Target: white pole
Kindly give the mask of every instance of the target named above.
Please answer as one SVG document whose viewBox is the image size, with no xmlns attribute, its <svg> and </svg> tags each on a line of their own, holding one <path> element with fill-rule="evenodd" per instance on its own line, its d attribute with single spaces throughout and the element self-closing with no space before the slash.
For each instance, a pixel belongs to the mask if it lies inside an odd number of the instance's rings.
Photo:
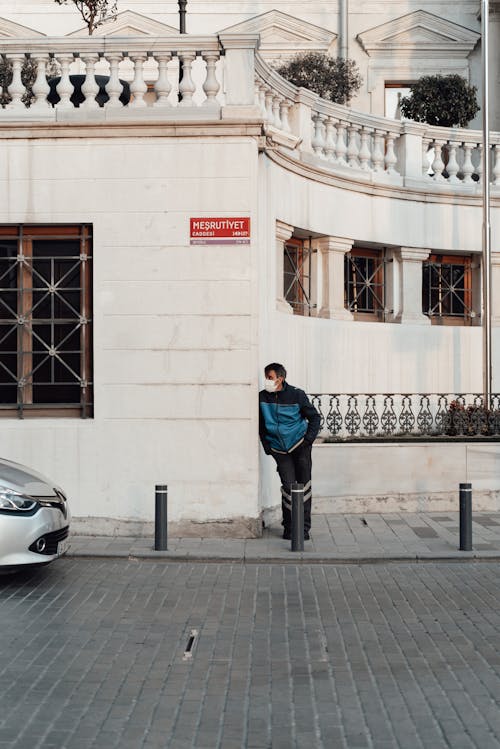
<svg viewBox="0 0 500 749">
<path fill-rule="evenodd" d="M 348 19 L 349 9 L 348 0 L 340 0 L 339 5 L 339 34 L 340 38 L 338 41 L 339 47 L 339 57 L 347 60 L 349 52 L 348 27 Z"/>
<path fill-rule="evenodd" d="M 483 156 L 483 213 L 482 236 L 482 253 L 483 267 L 482 280 L 483 312 L 483 385 L 484 407 L 489 409 L 491 404 L 492 380 L 491 331 L 491 238 L 490 215 L 490 151 L 489 128 L 489 0 L 482 0 L 482 10 L 481 14 L 482 26 L 482 75 L 483 79 L 482 98 Z"/>
</svg>

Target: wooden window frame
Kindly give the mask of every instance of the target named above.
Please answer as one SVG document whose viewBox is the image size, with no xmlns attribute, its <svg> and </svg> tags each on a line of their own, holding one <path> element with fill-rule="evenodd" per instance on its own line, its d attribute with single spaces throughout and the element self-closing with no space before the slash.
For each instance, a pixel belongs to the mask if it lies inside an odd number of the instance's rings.
<svg viewBox="0 0 500 749">
<path fill-rule="evenodd" d="M 430 318 L 431 324 L 435 325 L 456 326 L 468 326 L 472 325 L 474 315 L 473 312 L 473 280 L 472 276 L 473 266 L 473 259 L 471 255 L 453 255 L 434 253 L 423 263 L 422 300 L 423 313 Z M 429 295 L 430 289 L 425 287 L 426 281 L 425 277 L 426 269 L 433 265 L 442 265 L 459 266 L 464 268 L 464 299 L 463 303 L 464 307 L 464 314 L 451 314 L 429 313 Z M 445 291 L 445 296 L 450 292 Z M 427 299 L 425 298 L 427 290 Z"/>
<path fill-rule="evenodd" d="M 0 240 L 13 240 L 17 242 L 17 303 L 16 314 L 18 323 L 17 340 L 17 403 L 0 402 L 0 418 L 16 415 L 21 418 L 40 417 L 76 417 L 87 418 L 93 416 L 92 309 L 92 228 L 90 224 L 52 225 L 25 225 L 0 226 Z M 33 403 L 33 376 L 37 368 L 33 363 L 34 341 L 47 347 L 47 342 L 37 337 L 33 325 L 33 280 L 36 276 L 38 285 L 46 283 L 52 310 L 51 316 L 39 324 L 46 324 L 51 326 L 51 342 L 48 352 L 55 366 L 64 366 L 74 376 L 73 385 L 80 384 L 80 402 L 51 403 L 46 399 L 38 403 Z M 80 244 L 80 255 L 71 255 L 79 265 L 79 286 L 80 300 L 69 323 L 54 314 L 58 283 L 53 280 L 48 283 L 34 268 L 33 241 L 40 240 L 78 240 Z M 65 349 L 57 349 L 53 337 L 58 326 L 75 323 L 75 331 L 79 329 L 79 370 L 74 372 L 64 360 Z M 57 388 L 57 379 L 43 385 Z M 58 256 L 46 257 L 52 265 Z M 9 318 L 3 320 L 3 328 L 11 323 Z"/>
<path fill-rule="evenodd" d="M 344 306 L 352 313 L 354 320 L 365 321 L 384 321 L 385 317 L 385 250 L 381 249 L 365 249 L 361 247 L 354 247 L 345 255 L 344 276 Z M 378 260 L 378 264 L 369 280 L 368 288 L 375 287 L 382 290 L 380 295 L 372 291 L 371 295 L 374 302 L 374 307 L 373 311 L 363 310 L 358 312 L 357 305 L 357 294 L 353 300 L 351 300 L 349 291 L 350 281 L 350 271 L 353 266 L 350 259 L 357 257 Z M 362 283 L 362 290 L 367 287 L 367 283 Z"/>
<path fill-rule="evenodd" d="M 311 316 L 314 308 L 311 297 L 312 293 L 311 287 L 312 283 L 312 249 L 310 240 L 306 248 L 304 239 L 296 237 L 292 237 L 284 243 L 284 259 L 283 276 L 284 298 L 292 308 L 294 313 L 301 316 Z M 297 284 L 297 292 L 295 296 L 290 294 L 296 282 Z M 296 253 L 297 260 L 295 262 L 291 254 Z M 287 271 L 287 264 L 291 265 L 291 271 Z M 290 276 L 294 276 L 291 281 Z M 304 268 L 307 263 L 307 269 Z"/>
</svg>

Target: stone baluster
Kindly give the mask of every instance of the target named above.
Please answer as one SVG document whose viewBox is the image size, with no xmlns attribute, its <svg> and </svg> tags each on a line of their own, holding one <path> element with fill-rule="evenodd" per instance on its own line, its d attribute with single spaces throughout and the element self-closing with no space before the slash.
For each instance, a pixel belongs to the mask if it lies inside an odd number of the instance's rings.
<svg viewBox="0 0 500 749">
<path fill-rule="evenodd" d="M 476 173 L 478 177 L 478 183 L 481 183 L 483 171 L 483 147 L 482 143 L 477 143 L 477 147 L 479 154 L 479 162 L 476 171 Z"/>
<path fill-rule="evenodd" d="M 81 55 L 81 58 L 85 64 L 86 68 L 86 76 L 81 88 L 81 90 L 85 97 L 84 102 L 80 105 L 82 108 L 93 109 L 97 109 L 99 106 L 95 98 L 99 91 L 99 87 L 95 79 L 95 65 L 99 58 L 97 53 L 86 53 Z"/>
<path fill-rule="evenodd" d="M 202 56 L 206 63 L 206 76 L 203 87 L 206 97 L 203 106 L 214 108 L 218 108 L 219 104 L 216 98 L 220 88 L 220 84 L 216 76 L 216 65 L 219 58 L 219 51 L 207 51 L 202 53 Z"/>
<path fill-rule="evenodd" d="M 196 87 L 191 74 L 191 68 L 196 56 L 195 52 L 181 52 L 179 55 L 182 65 L 182 78 L 179 85 L 179 91 L 181 98 L 178 106 L 193 106 L 193 95 L 196 89 Z"/>
<path fill-rule="evenodd" d="M 285 99 L 281 99 L 280 109 L 281 127 L 284 132 L 291 133 L 291 128 L 289 120 L 289 111 L 291 106 L 291 102 Z"/>
<path fill-rule="evenodd" d="M 493 176 L 493 185 L 500 185 L 500 147 L 498 143 L 493 146 L 494 157 Z"/>
<path fill-rule="evenodd" d="M 371 155 L 369 141 L 370 141 L 371 131 L 367 127 L 363 126 L 361 130 L 360 139 L 360 145 L 359 156 L 360 168 L 365 171 L 370 170 L 370 161 Z"/>
<path fill-rule="evenodd" d="M 135 53 L 128 55 L 134 64 L 134 77 L 130 85 L 130 90 L 132 95 L 130 104 L 128 105 L 132 108 L 142 108 L 147 106 L 144 100 L 144 96 L 147 91 L 147 86 L 144 80 L 143 66 L 148 57 L 146 53 L 142 52 L 143 53 Z"/>
<path fill-rule="evenodd" d="M 258 96 L 257 100 L 260 107 L 261 113 L 265 120 L 267 120 L 266 94 L 266 86 L 262 83 L 257 83 L 258 92 Z"/>
<path fill-rule="evenodd" d="M 327 160 L 334 163 L 336 159 L 336 130 L 335 121 L 332 117 L 327 117 L 325 125 L 325 143 L 324 148 L 325 156 Z"/>
<path fill-rule="evenodd" d="M 119 98 L 122 94 L 123 86 L 120 82 L 119 77 L 119 65 L 123 55 L 119 52 L 111 52 L 106 55 L 110 68 L 110 72 L 109 79 L 105 86 L 105 89 L 110 99 L 106 102 L 105 107 L 110 109 L 115 108 L 121 108 L 123 105 Z"/>
<path fill-rule="evenodd" d="M 271 89 L 266 88 L 265 93 L 265 105 L 266 115 L 267 124 L 274 125 L 273 99 L 273 94 Z"/>
<path fill-rule="evenodd" d="M 282 123 L 281 124 L 280 109 L 281 97 L 274 95 L 272 101 L 273 124 L 277 129 L 281 129 Z"/>
<path fill-rule="evenodd" d="M 348 136 L 349 134 L 347 150 L 348 164 L 351 168 L 359 168 L 359 160 L 358 162 L 359 149 L 357 141 L 357 135 L 360 128 L 358 125 L 350 124 L 348 127 Z"/>
<path fill-rule="evenodd" d="M 37 67 L 37 72 L 36 79 L 32 87 L 32 90 L 36 100 L 31 104 L 31 109 L 46 109 L 50 107 L 47 97 L 50 91 L 46 76 L 46 65 L 49 58 L 49 54 L 36 54 L 34 57 Z"/>
<path fill-rule="evenodd" d="M 326 117 L 320 113 L 314 112 L 312 118 L 314 125 L 314 132 L 313 137 L 311 142 L 312 148 L 314 152 L 317 156 L 323 157 L 324 153 L 324 149 L 325 141 L 323 133 L 323 123 Z"/>
<path fill-rule="evenodd" d="M 72 53 L 62 53 L 57 56 L 57 59 L 61 66 L 61 73 L 60 80 L 56 87 L 56 91 L 60 98 L 60 101 L 55 105 L 57 109 L 73 109 L 74 105 L 71 101 L 71 97 L 74 91 L 74 87 L 70 79 L 70 66 L 73 61 L 74 57 Z"/>
<path fill-rule="evenodd" d="M 172 58 L 172 54 L 169 52 L 161 52 L 154 55 L 158 65 L 158 77 L 155 83 L 154 88 L 156 96 L 156 99 L 153 105 L 155 107 L 168 107 L 172 105 L 169 99 L 172 87 L 168 77 L 168 65 Z"/>
<path fill-rule="evenodd" d="M 432 169 L 434 173 L 434 180 L 440 182 L 444 181 L 445 179 L 442 174 L 445 166 L 442 157 L 442 148 L 445 142 L 437 140 L 434 140 L 434 147 L 435 153 L 434 160 L 432 165 Z"/>
<path fill-rule="evenodd" d="M 24 109 L 25 105 L 21 99 L 27 90 L 22 82 L 21 75 L 22 66 L 25 60 L 25 55 L 22 53 L 17 53 L 15 54 L 10 54 L 8 58 L 12 63 L 12 81 L 8 87 L 8 91 L 11 97 L 11 101 L 7 106 L 8 109 Z"/>
<path fill-rule="evenodd" d="M 385 150 L 386 150 L 384 162 L 385 162 L 385 169 L 388 174 L 393 175 L 397 174 L 395 167 L 397 163 L 397 159 L 394 146 L 395 137 L 394 133 L 387 132 L 385 136 Z"/>
<path fill-rule="evenodd" d="M 472 177 L 473 172 L 474 174 L 474 167 L 472 161 L 472 151 L 475 147 L 475 144 L 471 143 L 463 142 L 464 156 L 464 161 L 462 169 L 463 175 L 463 183 L 468 184 L 473 182 Z"/>
<path fill-rule="evenodd" d="M 337 142 L 336 147 L 337 163 L 341 166 L 346 166 L 347 162 L 345 157 L 347 152 L 347 148 L 345 138 L 346 128 L 346 124 L 340 120 L 337 125 Z"/>
<path fill-rule="evenodd" d="M 372 156 L 373 172 L 384 172 L 384 139 L 385 133 L 380 130 L 375 130 Z"/>
<path fill-rule="evenodd" d="M 432 141 L 430 138 L 422 138 L 422 146 L 423 150 L 422 157 L 422 176 L 427 179 L 431 178 L 430 177 L 429 170 L 430 163 L 429 165 L 429 158 L 428 154 Z"/>
<path fill-rule="evenodd" d="M 457 175 L 459 169 L 459 165 L 457 159 L 457 149 L 459 144 L 456 142 L 452 142 L 450 141 L 448 145 L 448 163 L 446 168 L 448 173 L 448 182 L 454 184 L 461 182 Z"/>
</svg>

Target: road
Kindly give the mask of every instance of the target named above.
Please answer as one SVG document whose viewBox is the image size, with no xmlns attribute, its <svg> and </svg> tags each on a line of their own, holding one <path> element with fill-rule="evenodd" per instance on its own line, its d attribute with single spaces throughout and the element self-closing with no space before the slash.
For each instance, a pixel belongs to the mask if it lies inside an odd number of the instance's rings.
<svg viewBox="0 0 500 749">
<path fill-rule="evenodd" d="M 47 568 L 0 578 L 0 749 L 326 749 L 493 749 L 500 748 L 500 567 L 497 563 L 319 564 L 245 564 L 187 563 L 63 558 Z"/>
</svg>

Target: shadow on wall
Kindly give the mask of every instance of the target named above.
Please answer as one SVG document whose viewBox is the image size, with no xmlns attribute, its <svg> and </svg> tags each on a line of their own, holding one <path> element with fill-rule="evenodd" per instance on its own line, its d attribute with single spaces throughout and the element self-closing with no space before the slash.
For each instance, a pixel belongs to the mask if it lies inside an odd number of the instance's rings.
<svg viewBox="0 0 500 749">
<path fill-rule="evenodd" d="M 77 108 L 85 101 L 85 96 L 82 90 L 82 86 L 85 80 L 85 75 L 70 75 L 70 81 L 74 88 L 73 94 L 71 95 L 70 100 L 74 107 Z M 96 75 L 95 79 L 99 89 L 95 99 L 101 108 L 110 98 L 105 88 L 109 81 L 109 77 Z M 60 76 L 48 80 L 50 91 L 47 98 L 48 102 L 53 106 L 61 100 L 56 88 L 61 79 Z M 124 106 L 128 104 L 131 97 L 130 86 L 126 81 L 119 80 L 123 88 L 119 100 Z"/>
</svg>

